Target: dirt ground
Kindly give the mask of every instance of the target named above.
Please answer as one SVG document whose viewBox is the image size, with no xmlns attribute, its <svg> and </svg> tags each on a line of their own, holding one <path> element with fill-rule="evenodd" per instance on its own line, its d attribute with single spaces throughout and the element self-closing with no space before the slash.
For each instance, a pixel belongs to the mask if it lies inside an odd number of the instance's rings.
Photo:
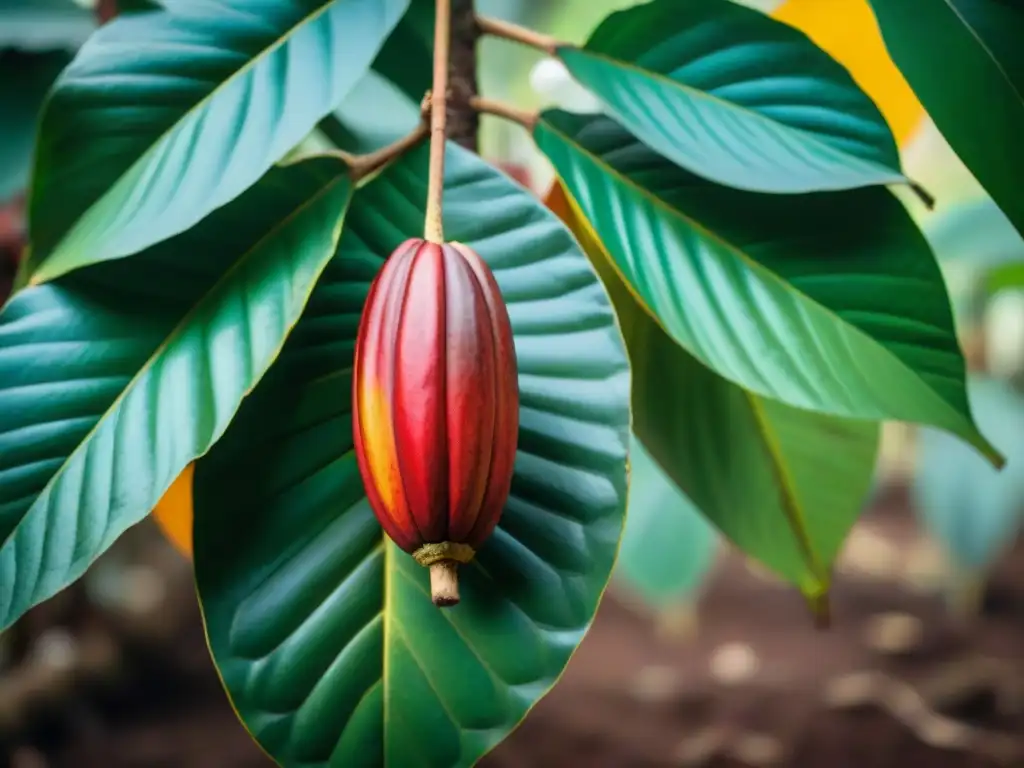
<svg viewBox="0 0 1024 768">
<path fill-rule="evenodd" d="M 821 768 L 986 768 L 1024 766 L 1024 545 L 1009 553 L 983 595 L 980 614 L 968 622 L 955 622 L 932 592 L 934 551 L 923 546 L 898 493 L 865 516 L 838 569 L 831 631 L 816 631 L 799 597 L 732 554 L 723 558 L 701 597 L 698 622 L 684 615 L 654 622 L 618 591 L 606 598 L 592 629 L 560 682 L 507 741 L 479 764 L 484 768 L 665 768 L 683 766 Z M 136 632 L 117 674 L 75 686 L 25 716 L 0 744 L 0 764 L 20 768 L 264 768 L 269 765 L 234 719 L 207 658 L 196 608 L 187 600 L 171 642 L 156 642 L 154 632 Z M 89 622 L 79 619 L 78 630 L 88 633 Z M 4 724 L 0 694 L 0 734 Z"/>
</svg>

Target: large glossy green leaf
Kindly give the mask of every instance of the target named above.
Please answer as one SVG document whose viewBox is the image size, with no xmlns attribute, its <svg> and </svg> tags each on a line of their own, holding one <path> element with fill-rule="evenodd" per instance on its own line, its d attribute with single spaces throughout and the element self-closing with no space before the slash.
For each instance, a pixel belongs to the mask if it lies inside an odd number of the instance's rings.
<svg viewBox="0 0 1024 768">
<path fill-rule="evenodd" d="M 1024 44 L 1024 5 L 1017 0 L 870 0 L 888 51 L 945 138 L 988 193 L 993 197 L 1020 233 L 1024 234 L 1024 196 L 1021 192 L 1021 180 L 1024 176 Z"/>
<path fill-rule="evenodd" d="M 756 194 L 719 186 L 684 171 L 643 146 L 610 119 L 546 111 L 535 128 L 535 138 L 582 209 L 636 297 L 676 342 L 724 377 L 752 391 L 798 407 L 855 418 L 920 422 L 952 431 L 998 462 L 998 454 L 978 431 L 971 418 L 964 385 L 965 369 L 943 280 L 928 244 L 900 203 L 886 189 L 876 188 L 798 196 Z"/>
<path fill-rule="evenodd" d="M 754 10 L 726 0 L 655 0 L 611 14 L 594 32 L 584 47 L 562 46 L 556 52 L 574 77 L 602 101 L 607 111 L 646 144 L 679 165 L 706 178 L 740 189 L 781 193 L 844 189 L 906 181 L 901 171 L 897 146 L 883 117 L 869 97 L 861 91 L 849 73 L 799 31 Z"/>
<path fill-rule="evenodd" d="M 332 111 L 367 70 L 385 38 L 408 4 L 408 0 L 177 0 L 164 8 L 115 19 L 92 37 L 59 80 L 42 117 L 29 211 L 31 250 L 29 268 L 34 282 L 47 280 L 84 265 L 130 255 L 186 229 L 245 190 Z"/>
<path fill-rule="evenodd" d="M 915 507 L 929 531 L 938 538 L 960 567 L 979 570 L 989 565 L 1000 552 L 1011 544 L 1024 516 L 1024 398 L 1004 381 L 978 378 L 970 382 L 971 398 L 979 421 L 1007 457 L 1007 466 L 999 473 L 964 446 L 943 433 L 924 429 L 919 436 L 919 451 L 911 489 Z"/>
<path fill-rule="evenodd" d="M 744 390 L 706 368 L 676 343 L 640 305 L 617 272 L 593 225 L 570 199 L 560 212 L 572 227 L 608 290 L 625 336 L 633 374 L 633 429 L 650 455 L 707 518 L 739 548 L 800 588 L 819 617 L 825 620 L 832 562 L 860 511 L 871 484 L 879 435 L 878 423 L 847 419 L 793 408 Z"/>
<path fill-rule="evenodd" d="M 71 0 L 4 0 L 0 6 L 0 49 L 9 48 L 39 52 L 60 50 L 73 52 L 85 41 L 95 28 L 96 24 L 93 12 Z"/>
<path fill-rule="evenodd" d="M 410 0 L 408 9 L 387 40 L 374 62 L 374 70 L 391 82 L 410 100 L 418 105 L 432 85 L 432 62 L 435 0 Z"/>
<path fill-rule="evenodd" d="M 617 578 L 648 604 L 657 609 L 686 601 L 700 585 L 714 561 L 718 548 L 718 539 L 715 531 L 696 507 L 654 461 L 640 442 L 634 437 L 630 449 L 630 488 L 626 524 L 616 570 Z"/>
<path fill-rule="evenodd" d="M 447 237 L 471 244 L 492 267 L 510 310 L 520 374 L 520 431 L 515 476 L 499 529 L 460 575 L 461 604 L 443 611 L 431 605 L 426 570 L 384 538 L 364 496 L 351 440 L 351 365 L 357 324 L 369 283 L 392 248 L 422 228 L 428 148 L 409 154 L 356 195 L 338 256 L 326 271 L 278 364 L 248 401 L 221 443 L 196 466 L 194 541 L 196 576 L 212 652 L 235 707 L 260 744 L 286 768 L 374 766 L 468 767 L 502 739 L 556 680 L 589 626 L 610 574 L 623 523 L 629 426 L 629 374 L 625 351 L 606 294 L 570 235 L 531 195 L 478 158 L 453 146 L 447 158 L 445 220 Z"/>
<path fill-rule="evenodd" d="M 333 145 L 353 153 L 371 152 L 393 141 L 412 130 L 421 118 L 420 105 L 425 93 L 431 88 L 434 20 L 434 0 L 410 0 L 408 9 L 387 39 L 373 63 L 372 69 L 354 87 L 335 111 L 321 122 L 319 129 Z"/>
<path fill-rule="evenodd" d="M 61 50 L 31 54 L 14 50 L 0 51 L 0 205 L 27 186 L 38 117 L 45 95 L 60 71 L 70 60 L 69 54 Z"/>
<path fill-rule="evenodd" d="M 380 148 L 406 134 L 414 128 L 421 119 L 420 104 L 410 98 L 396 85 L 375 70 L 371 70 L 360 82 L 356 84 L 337 110 L 320 123 L 319 129 L 334 146 L 353 153 L 368 153 Z"/>
<path fill-rule="evenodd" d="M 133 259 L 104 264 L 19 293 L 0 312 L 0 629 L 78 577 L 125 529 L 147 515 L 185 465 L 207 451 L 226 428 L 241 401 L 273 362 L 336 246 L 352 186 L 345 166 L 334 158 L 320 158 L 274 170 L 248 192 L 192 230 Z"/>
<path fill-rule="evenodd" d="M 716 375 L 676 345 L 647 317 L 628 341 L 635 379 L 635 428 L 654 457 L 703 512 L 736 546 L 800 588 L 816 611 L 825 611 L 833 561 L 861 510 L 872 483 L 879 432 L 878 422 L 847 419 L 796 408 L 750 393 Z"/>
</svg>

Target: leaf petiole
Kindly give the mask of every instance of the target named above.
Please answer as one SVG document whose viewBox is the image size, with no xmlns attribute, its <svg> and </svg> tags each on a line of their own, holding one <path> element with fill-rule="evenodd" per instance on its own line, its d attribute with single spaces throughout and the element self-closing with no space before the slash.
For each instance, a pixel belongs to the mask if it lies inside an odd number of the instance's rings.
<svg viewBox="0 0 1024 768">
<path fill-rule="evenodd" d="M 555 55 L 558 48 L 566 44 L 553 37 L 507 21 L 483 16 L 477 16 L 477 25 L 481 34 L 488 35 L 520 43 L 544 52 L 551 56 Z"/>
<path fill-rule="evenodd" d="M 350 166 L 352 181 L 359 181 L 374 173 L 416 146 L 429 135 L 429 126 L 426 117 L 409 133 L 393 142 L 370 153 L 359 155 L 355 155 L 338 149 L 332 153 L 342 158 Z"/>
<path fill-rule="evenodd" d="M 539 118 L 537 112 L 529 112 L 499 101 L 480 97 L 472 97 L 469 102 L 471 108 L 481 113 L 494 115 L 517 123 L 529 131 L 532 132 Z"/>
</svg>

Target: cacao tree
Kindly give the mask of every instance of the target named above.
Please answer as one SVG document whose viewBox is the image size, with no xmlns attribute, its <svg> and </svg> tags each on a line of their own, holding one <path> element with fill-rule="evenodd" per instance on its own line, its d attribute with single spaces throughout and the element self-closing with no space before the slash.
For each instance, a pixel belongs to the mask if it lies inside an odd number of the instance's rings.
<svg viewBox="0 0 1024 768">
<path fill-rule="evenodd" d="M 880 421 L 901 420 L 941 430 L 998 470 L 1004 457 L 974 423 L 949 297 L 933 252 L 909 211 L 932 196 L 904 172 L 890 125 L 848 70 L 796 27 L 729 0 L 653 0 L 610 14 L 581 46 L 480 13 L 469 0 L 132 0 L 87 39 L 47 93 L 35 134 L 27 208 L 28 244 L 15 292 L 0 312 L 0 630 L 77 579 L 125 530 L 155 511 L 191 555 L 211 653 L 236 712 L 259 745 L 282 766 L 470 766 L 501 741 L 555 683 L 592 621 L 617 559 L 627 506 L 667 487 L 679 496 L 662 514 L 688 510 L 803 592 L 820 624 L 827 624 L 832 563 L 870 488 Z M 1019 232 L 1024 232 L 1017 182 L 1024 174 L 1024 70 L 1016 41 L 1024 34 L 1024 9 L 1003 0 L 869 0 L 886 46 L 931 117 Z M 481 35 L 522 43 L 558 61 L 600 106 L 600 112 L 534 111 L 476 93 L 476 44 Z M 555 185 L 541 198 L 474 153 L 480 113 L 521 125 L 556 173 Z M 630 477 L 632 442 L 646 469 Z"/>
</svg>

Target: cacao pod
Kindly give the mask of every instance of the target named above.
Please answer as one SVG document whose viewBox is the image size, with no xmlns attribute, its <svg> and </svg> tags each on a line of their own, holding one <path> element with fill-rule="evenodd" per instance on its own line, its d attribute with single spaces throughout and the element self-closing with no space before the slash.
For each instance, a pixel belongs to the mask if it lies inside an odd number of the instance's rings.
<svg viewBox="0 0 1024 768">
<path fill-rule="evenodd" d="M 355 452 L 369 502 L 384 531 L 401 548 L 430 570 L 432 599 L 438 606 L 458 603 L 457 565 L 468 563 L 496 526 L 510 490 L 518 435 L 518 377 L 510 319 L 495 279 L 486 263 L 469 247 L 456 242 L 440 244 L 410 238 L 392 253 L 372 283 L 358 329 L 353 376 L 353 425 Z"/>
</svg>

